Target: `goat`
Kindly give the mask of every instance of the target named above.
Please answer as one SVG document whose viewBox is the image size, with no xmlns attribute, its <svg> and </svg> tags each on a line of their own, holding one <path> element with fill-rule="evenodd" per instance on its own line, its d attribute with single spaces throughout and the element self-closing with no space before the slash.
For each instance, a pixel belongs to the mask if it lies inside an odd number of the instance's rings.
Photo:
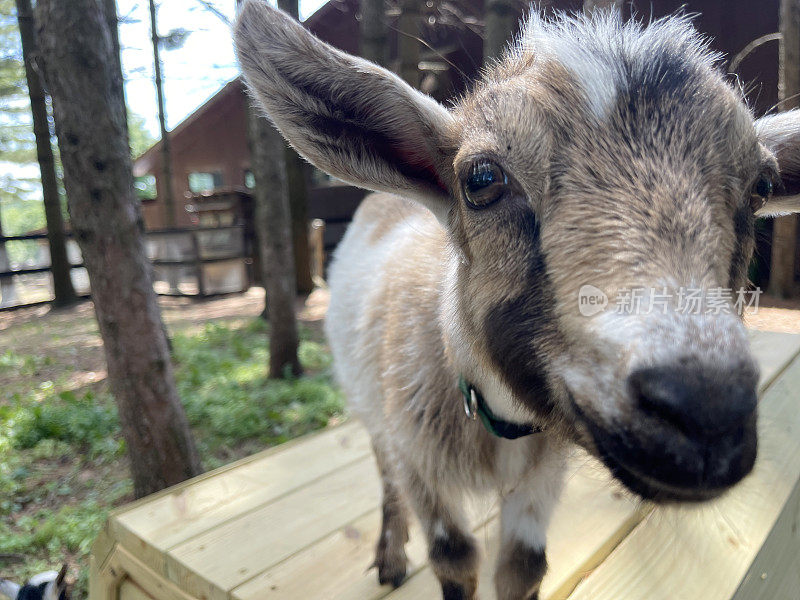
<svg viewBox="0 0 800 600">
<path fill-rule="evenodd" d="M 699 502 L 717 497 L 751 472 L 756 456 L 756 391 L 758 371 L 732 298 L 714 291 L 743 289 L 754 246 L 754 218 L 800 210 L 800 112 L 790 112 L 755 120 L 738 90 L 719 71 L 716 56 L 686 17 L 674 16 L 644 24 L 605 15 L 546 18 L 534 11 L 508 53 L 450 110 L 412 88 L 394 74 L 322 43 L 290 18 L 259 0 L 246 2 L 234 30 L 238 57 L 251 91 L 280 132 L 308 161 L 339 179 L 378 192 L 364 200 L 339 247 L 330 270 L 330 304 L 326 325 L 337 375 L 353 410 L 369 430 L 383 482 L 383 522 L 375 563 L 381 583 L 401 584 L 406 574 L 407 504 L 417 513 L 428 541 L 430 562 L 446 600 L 476 597 L 478 550 L 461 507 L 467 491 L 497 491 L 501 500 L 501 547 L 494 577 L 499 600 L 535 599 L 546 568 L 544 533 L 561 489 L 566 458 L 575 443 L 599 458 L 626 488 L 656 502 Z M 604 300 L 634 291 L 646 302 L 665 295 L 664 310 L 579 310 L 584 289 L 602 292 Z M 679 299 L 686 290 L 699 290 L 702 310 L 685 311 Z"/>
<path fill-rule="evenodd" d="M 63 565 L 60 571 L 47 571 L 36 575 L 31 578 L 22 586 L 6 579 L 0 579 L 0 595 L 12 600 L 69 600 L 70 596 L 69 589 L 69 584 L 66 578 L 68 569 L 67 565 Z"/>
</svg>

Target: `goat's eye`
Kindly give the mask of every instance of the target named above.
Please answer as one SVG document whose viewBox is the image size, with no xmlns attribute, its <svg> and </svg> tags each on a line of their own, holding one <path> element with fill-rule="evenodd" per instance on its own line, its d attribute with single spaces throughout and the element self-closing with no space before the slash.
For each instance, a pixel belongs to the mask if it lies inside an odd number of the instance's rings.
<svg viewBox="0 0 800 600">
<path fill-rule="evenodd" d="M 755 211 L 756 211 L 763 207 L 773 194 L 774 186 L 772 179 L 768 173 L 762 173 L 753 185 L 751 192 L 751 203 Z"/>
<path fill-rule="evenodd" d="M 484 159 L 473 164 L 468 174 L 462 183 L 463 193 L 466 201 L 469 206 L 476 209 L 482 209 L 492 204 L 501 198 L 505 192 L 508 182 L 507 176 L 497 164 L 489 160 Z"/>
</svg>

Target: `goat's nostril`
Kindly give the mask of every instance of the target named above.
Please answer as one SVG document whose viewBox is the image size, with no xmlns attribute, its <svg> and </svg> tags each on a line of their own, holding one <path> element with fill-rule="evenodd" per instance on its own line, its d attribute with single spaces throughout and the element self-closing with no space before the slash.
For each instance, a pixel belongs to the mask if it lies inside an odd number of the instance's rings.
<svg viewBox="0 0 800 600">
<path fill-rule="evenodd" d="M 756 393 L 757 371 L 748 364 L 737 370 L 724 371 L 679 360 L 675 365 L 638 369 L 628 377 L 629 391 L 638 408 L 691 434 L 700 435 L 714 435 L 723 433 L 742 426 L 755 411 L 757 400 Z"/>
</svg>

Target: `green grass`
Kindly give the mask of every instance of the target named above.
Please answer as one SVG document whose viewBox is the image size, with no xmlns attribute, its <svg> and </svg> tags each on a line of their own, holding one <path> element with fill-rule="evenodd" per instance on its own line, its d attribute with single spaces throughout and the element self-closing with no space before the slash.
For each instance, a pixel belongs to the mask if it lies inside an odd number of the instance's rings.
<svg viewBox="0 0 800 600">
<path fill-rule="evenodd" d="M 127 478 L 125 452 L 114 402 L 104 383 L 79 390 L 63 390 L 70 376 L 70 365 L 48 356 L 20 355 L 8 350 L 0 355 L 0 380 L 10 380 L 12 393 L 0 397 L 0 575 L 19 579 L 68 559 L 82 569 L 74 598 L 85 598 L 88 551 L 110 508 L 131 499 L 131 485 Z M 343 414 L 343 398 L 331 382 L 331 357 L 325 345 L 309 329 L 301 329 L 300 357 L 306 373 L 303 377 L 286 380 L 268 380 L 268 326 L 259 319 L 248 322 L 208 322 L 196 332 L 175 334 L 172 340 L 177 384 L 206 469 L 211 469 L 240 457 L 323 427 Z M 22 561 L 5 560 L 2 555 L 21 554 Z"/>
</svg>

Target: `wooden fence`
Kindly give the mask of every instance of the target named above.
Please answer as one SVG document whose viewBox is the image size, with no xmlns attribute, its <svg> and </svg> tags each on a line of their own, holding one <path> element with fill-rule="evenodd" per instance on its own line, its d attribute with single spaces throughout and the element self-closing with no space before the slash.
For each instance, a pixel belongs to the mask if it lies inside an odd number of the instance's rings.
<svg viewBox="0 0 800 600">
<path fill-rule="evenodd" d="M 148 231 L 145 235 L 146 251 L 153 265 L 155 291 L 163 295 L 203 296 L 244 291 L 253 283 L 252 267 L 254 251 L 254 243 L 242 224 L 222 227 L 203 227 L 187 229 L 165 229 Z M 0 236 L 0 246 L 8 247 L 9 242 L 35 244 L 34 257 L 11 269 L 0 271 L 0 311 L 49 303 L 53 298 L 48 249 L 46 234 L 39 233 L 17 236 Z M 68 238 L 68 254 L 71 260 L 71 275 L 76 291 L 80 296 L 88 297 L 90 291 L 88 277 L 75 242 Z"/>
</svg>

